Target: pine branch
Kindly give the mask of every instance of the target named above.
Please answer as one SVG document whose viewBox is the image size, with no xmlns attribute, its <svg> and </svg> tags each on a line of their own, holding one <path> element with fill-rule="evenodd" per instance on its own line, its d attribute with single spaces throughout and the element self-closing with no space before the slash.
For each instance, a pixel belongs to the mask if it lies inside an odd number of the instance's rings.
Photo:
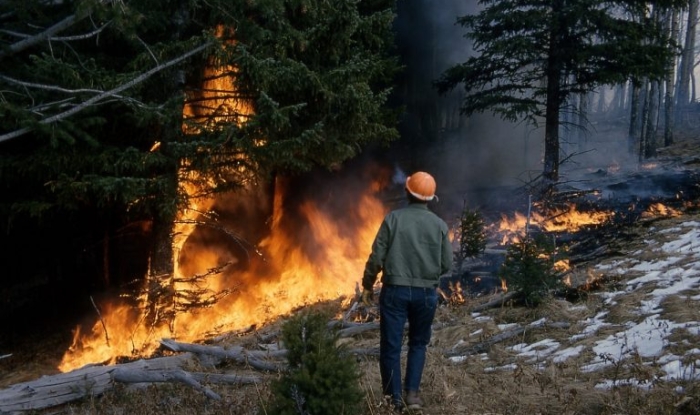
<svg viewBox="0 0 700 415">
<path fill-rule="evenodd" d="M 44 31 L 8 46 L 7 48 L 0 50 L 0 60 L 28 48 L 33 46 L 50 38 L 55 34 L 60 32 L 68 28 L 87 17 L 90 13 L 86 13 L 81 16 L 75 14 L 68 16 Z M 98 3 L 104 3 L 111 2 L 111 0 L 102 0 Z"/>
<path fill-rule="evenodd" d="M 71 109 L 39 121 L 40 124 L 50 124 L 65 119 L 98 102 L 109 97 L 115 97 L 119 93 L 128 89 L 144 81 L 153 75 L 186 59 L 202 51 L 212 44 L 212 42 L 207 42 L 188 52 L 176 58 L 161 65 L 157 66 L 135 78 L 111 90 L 103 92 L 87 100 Z M 6 141 L 26 134 L 32 131 L 33 127 L 26 127 L 6 134 L 0 135 L 0 142 Z"/>
</svg>

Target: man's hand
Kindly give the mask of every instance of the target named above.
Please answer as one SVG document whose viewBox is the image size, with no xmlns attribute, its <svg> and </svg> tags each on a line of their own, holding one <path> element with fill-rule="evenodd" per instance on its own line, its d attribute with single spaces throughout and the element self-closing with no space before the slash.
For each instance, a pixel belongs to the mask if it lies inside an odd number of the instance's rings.
<svg viewBox="0 0 700 415">
<path fill-rule="evenodd" d="M 364 289 L 362 293 L 361 300 L 364 305 L 368 307 L 373 306 L 374 294 L 375 293 L 371 290 Z"/>
</svg>

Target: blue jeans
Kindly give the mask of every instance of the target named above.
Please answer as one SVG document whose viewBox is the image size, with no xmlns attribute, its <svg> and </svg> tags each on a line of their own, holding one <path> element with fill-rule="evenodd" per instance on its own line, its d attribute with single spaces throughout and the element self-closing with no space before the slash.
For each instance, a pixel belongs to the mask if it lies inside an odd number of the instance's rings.
<svg viewBox="0 0 700 415">
<path fill-rule="evenodd" d="M 418 392 L 425 362 L 426 350 L 431 338 L 431 328 L 437 306 L 437 293 L 435 288 L 427 288 L 389 285 L 384 284 L 381 290 L 379 300 L 380 322 L 380 354 L 379 361 L 383 392 L 385 396 L 390 395 L 393 403 L 401 402 L 403 390 Z M 405 321 L 408 321 L 408 350 L 405 379 L 403 389 L 401 381 L 401 353 Z"/>
</svg>

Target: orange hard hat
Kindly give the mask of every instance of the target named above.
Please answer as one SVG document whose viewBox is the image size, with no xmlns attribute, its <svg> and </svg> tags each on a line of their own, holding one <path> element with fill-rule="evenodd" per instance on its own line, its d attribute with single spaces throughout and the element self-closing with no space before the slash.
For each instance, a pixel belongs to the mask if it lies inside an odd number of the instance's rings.
<svg viewBox="0 0 700 415">
<path fill-rule="evenodd" d="M 422 201 L 430 201 L 435 197 L 436 183 L 433 177 L 429 174 L 425 172 L 420 171 L 413 174 L 407 178 L 405 186 L 406 190 L 413 196 Z"/>
</svg>

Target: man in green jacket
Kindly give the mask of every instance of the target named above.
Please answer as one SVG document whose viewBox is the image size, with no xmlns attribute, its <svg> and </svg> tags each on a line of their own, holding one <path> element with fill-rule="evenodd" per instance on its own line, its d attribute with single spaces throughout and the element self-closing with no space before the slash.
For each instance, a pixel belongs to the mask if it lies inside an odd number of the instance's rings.
<svg viewBox="0 0 700 415">
<path fill-rule="evenodd" d="M 423 404 L 419 391 L 426 355 L 426 349 L 432 334 L 431 328 L 438 302 L 437 291 L 440 276 L 448 272 L 452 266 L 453 256 L 447 224 L 428 209 L 427 203 L 435 198 L 436 182 L 429 173 L 417 172 L 406 179 L 405 188 L 408 201 L 408 206 L 390 212 L 384 219 L 372 245 L 372 251 L 366 263 L 362 283 L 363 288 L 362 301 L 370 306 L 373 295 L 373 287 L 380 271 L 382 285 L 379 298 L 380 324 L 380 370 L 384 395 L 389 396 L 395 408 L 400 410 L 407 406 L 412 409 L 420 409 Z M 408 350 L 405 379 L 402 388 L 401 375 L 401 354 L 404 326 L 408 320 Z"/>
</svg>

